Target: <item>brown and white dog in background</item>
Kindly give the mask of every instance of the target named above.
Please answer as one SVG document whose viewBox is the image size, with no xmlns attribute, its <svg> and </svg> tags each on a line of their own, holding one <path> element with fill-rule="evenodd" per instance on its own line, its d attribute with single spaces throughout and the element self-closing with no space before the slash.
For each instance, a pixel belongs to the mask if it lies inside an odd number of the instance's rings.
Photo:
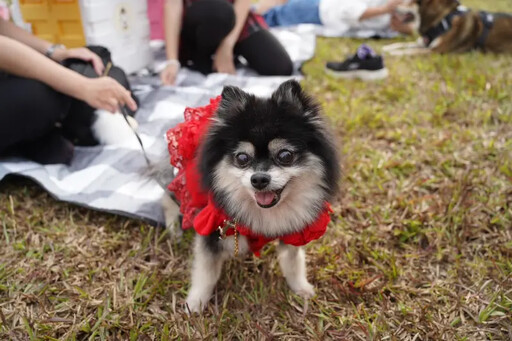
<svg viewBox="0 0 512 341">
<path fill-rule="evenodd" d="M 439 53 L 461 53 L 476 50 L 494 53 L 512 53 L 512 14 L 496 13 L 470 10 L 461 6 L 459 0 L 412 0 L 409 4 L 402 7 L 398 10 L 403 13 L 414 13 L 414 25 L 421 37 L 415 43 L 398 43 L 385 46 L 383 51 L 392 55 L 408 55 L 434 52 Z"/>
</svg>

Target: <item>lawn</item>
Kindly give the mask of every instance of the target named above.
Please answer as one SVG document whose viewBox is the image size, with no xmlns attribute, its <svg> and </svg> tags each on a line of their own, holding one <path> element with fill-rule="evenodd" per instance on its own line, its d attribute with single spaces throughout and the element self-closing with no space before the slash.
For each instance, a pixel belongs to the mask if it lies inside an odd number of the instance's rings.
<svg viewBox="0 0 512 341">
<path fill-rule="evenodd" d="M 391 77 L 375 84 L 327 78 L 322 70 L 326 60 L 339 59 L 354 51 L 361 41 L 342 39 L 319 39 L 315 58 L 306 64 L 304 86 L 321 101 L 337 133 L 343 155 L 342 192 L 334 206 L 336 218 L 324 238 L 307 246 L 309 277 L 318 294 L 307 303 L 290 291 L 280 273 L 274 246 L 268 247 L 261 257 L 228 262 L 208 311 L 200 316 L 184 315 L 183 304 L 188 288 L 192 233 L 186 233 L 182 242 L 174 243 L 165 232 L 135 220 L 95 212 L 56 201 L 30 181 L 12 178 L 0 184 L 0 340 L 167 340 L 172 339 L 453 340 L 512 340 L 512 83 L 512 57 L 477 54 L 385 58 Z M 509 10 L 509 0 L 473 1 L 464 4 L 495 10 Z M 370 41 L 376 50 L 390 41 Z"/>
</svg>

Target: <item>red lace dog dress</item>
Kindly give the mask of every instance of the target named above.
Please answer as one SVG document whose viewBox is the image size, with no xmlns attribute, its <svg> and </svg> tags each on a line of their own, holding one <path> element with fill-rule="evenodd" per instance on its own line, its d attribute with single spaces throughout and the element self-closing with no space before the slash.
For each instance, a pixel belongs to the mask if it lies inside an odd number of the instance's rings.
<svg viewBox="0 0 512 341">
<path fill-rule="evenodd" d="M 206 236 L 214 232 L 227 221 L 232 221 L 223 210 L 217 207 L 210 194 L 202 189 L 200 176 L 197 166 L 197 153 L 203 137 L 208 131 L 212 117 L 217 109 L 221 96 L 210 100 L 210 104 L 203 107 L 193 108 L 187 108 L 184 113 L 184 122 L 169 130 L 166 134 L 171 163 L 178 171 L 177 175 L 168 187 L 173 192 L 180 203 L 180 210 L 183 215 L 182 228 L 186 229 L 193 227 L 198 234 Z M 250 228 L 237 224 L 226 231 L 226 235 L 233 235 L 236 231 L 247 238 L 251 251 L 257 256 L 264 245 L 276 239 L 280 240 L 286 244 L 301 246 L 319 238 L 325 233 L 332 211 L 330 205 L 326 201 L 324 210 L 320 214 L 316 221 L 309 225 L 299 232 L 285 235 L 275 238 L 270 238 L 253 233 Z"/>
</svg>

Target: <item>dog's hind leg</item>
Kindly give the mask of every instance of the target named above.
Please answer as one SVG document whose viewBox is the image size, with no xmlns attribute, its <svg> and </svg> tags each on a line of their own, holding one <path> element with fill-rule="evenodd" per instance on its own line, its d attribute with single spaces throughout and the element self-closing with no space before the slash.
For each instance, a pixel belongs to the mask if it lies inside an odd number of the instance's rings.
<svg viewBox="0 0 512 341">
<path fill-rule="evenodd" d="M 314 297 L 314 287 L 308 282 L 306 272 L 306 266 L 305 253 L 303 248 L 285 244 L 284 243 L 280 243 L 277 249 L 279 262 L 281 270 L 290 288 L 297 294 L 306 298 Z"/>
<path fill-rule="evenodd" d="M 214 252 L 208 245 L 207 237 L 196 235 L 194 247 L 194 255 L 191 280 L 191 286 L 186 301 L 188 308 L 191 312 L 199 312 L 203 310 L 210 299 L 216 284 L 220 276 L 224 259 L 222 252 Z"/>
<path fill-rule="evenodd" d="M 176 239 L 180 239 L 183 233 L 179 219 L 180 215 L 179 206 L 172 199 L 168 193 L 164 193 L 161 200 L 162 206 L 164 213 L 166 227 L 169 231 L 170 235 Z"/>
</svg>

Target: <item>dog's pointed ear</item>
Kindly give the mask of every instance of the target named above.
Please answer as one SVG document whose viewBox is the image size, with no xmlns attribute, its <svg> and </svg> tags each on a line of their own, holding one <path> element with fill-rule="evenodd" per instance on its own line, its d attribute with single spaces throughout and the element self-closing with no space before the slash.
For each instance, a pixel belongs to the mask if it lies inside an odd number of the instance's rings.
<svg viewBox="0 0 512 341">
<path fill-rule="evenodd" d="M 252 96 L 245 92 L 241 89 L 235 86 L 224 86 L 221 96 L 222 99 L 220 105 L 224 109 L 229 110 L 229 112 L 234 112 L 233 108 L 234 109 L 243 110 L 251 97 Z"/>
<path fill-rule="evenodd" d="M 304 92 L 300 84 L 295 80 L 289 80 L 280 85 L 276 91 L 272 94 L 271 99 L 275 101 L 279 105 L 286 104 L 295 106 L 299 109 L 301 113 L 306 114 L 317 111 L 318 106 L 316 102 L 309 96 Z"/>
<path fill-rule="evenodd" d="M 279 104 L 284 103 L 289 103 L 293 104 L 300 100 L 303 95 L 302 86 L 295 80 L 290 80 L 281 84 L 278 88 L 272 95 L 272 99 Z"/>
</svg>

